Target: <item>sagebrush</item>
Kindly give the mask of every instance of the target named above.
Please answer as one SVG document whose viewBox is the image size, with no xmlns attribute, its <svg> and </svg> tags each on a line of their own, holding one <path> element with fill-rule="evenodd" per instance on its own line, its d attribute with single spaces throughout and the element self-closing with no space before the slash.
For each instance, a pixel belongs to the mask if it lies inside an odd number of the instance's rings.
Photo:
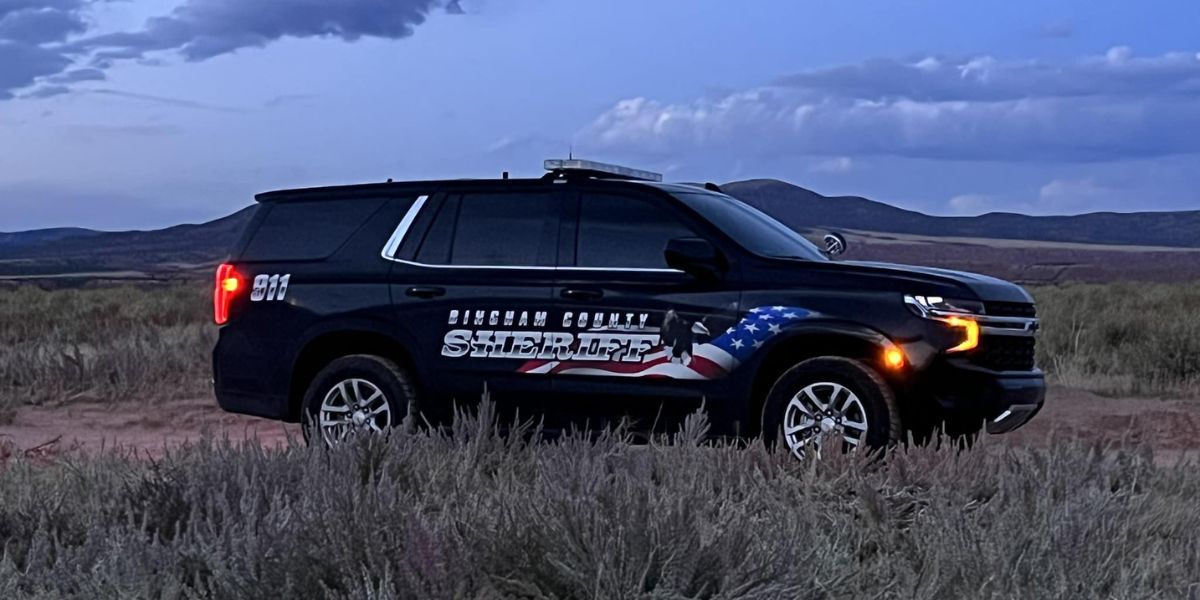
<svg viewBox="0 0 1200 600">
<path fill-rule="evenodd" d="M 460 417 L 451 433 L 395 433 L 388 439 L 366 437 L 331 451 L 294 445 L 278 450 L 208 441 L 152 463 L 111 454 L 41 466 L 18 462 L 0 469 L 0 598 L 1071 598 L 1200 597 L 1199 472 L 1194 465 L 1156 466 L 1148 453 L 1059 443 L 1042 450 L 984 446 L 965 452 L 896 449 L 882 461 L 863 454 L 796 461 L 784 452 L 703 444 L 704 425 L 695 417 L 671 445 L 630 446 L 614 434 L 530 444 L 520 435 L 497 436 L 485 404 L 483 417 Z"/>
</svg>

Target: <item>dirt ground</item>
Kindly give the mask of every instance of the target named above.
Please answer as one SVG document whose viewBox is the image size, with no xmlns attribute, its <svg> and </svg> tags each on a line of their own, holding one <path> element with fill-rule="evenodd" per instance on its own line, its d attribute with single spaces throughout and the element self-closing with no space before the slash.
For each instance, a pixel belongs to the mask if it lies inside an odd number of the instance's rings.
<svg viewBox="0 0 1200 600">
<path fill-rule="evenodd" d="M 300 440 L 299 426 L 221 412 L 212 399 L 193 399 L 154 405 L 143 403 L 119 404 L 83 403 L 60 407 L 24 407 L 11 425 L 0 426 L 0 460 L 19 455 L 41 460 L 78 450 L 92 452 L 110 448 L 128 449 L 149 457 L 159 456 L 165 450 L 210 434 L 242 443 L 250 441 L 273 446 L 287 443 L 289 438 Z M 1061 437 L 1080 438 L 1110 444 L 1145 443 L 1154 449 L 1157 462 L 1170 463 L 1182 458 L 1200 459 L 1200 398 L 1171 400 L 1140 398 L 1107 398 L 1076 389 L 1057 387 L 1051 388 L 1045 408 L 1032 422 L 1016 432 L 991 438 L 990 442 L 1025 445 L 1043 445 Z"/>
</svg>

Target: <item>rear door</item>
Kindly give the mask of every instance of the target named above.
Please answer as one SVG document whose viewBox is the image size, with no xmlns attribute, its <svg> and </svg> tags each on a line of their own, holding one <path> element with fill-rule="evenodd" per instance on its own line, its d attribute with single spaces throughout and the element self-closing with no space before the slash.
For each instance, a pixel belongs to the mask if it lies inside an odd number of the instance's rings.
<svg viewBox="0 0 1200 600">
<path fill-rule="evenodd" d="M 524 189 L 508 187 L 494 191 L 449 192 L 432 197 L 406 216 L 409 230 L 398 240 L 391 276 L 395 318 L 416 338 L 416 352 L 435 405 L 426 408 L 448 419 L 452 403 L 473 404 L 487 391 L 506 417 L 531 415 L 528 406 L 550 391 L 548 378 L 527 372 L 523 367 L 538 355 L 553 291 L 561 202 L 549 188 L 543 186 Z"/>
<path fill-rule="evenodd" d="M 703 398 L 715 400 L 727 395 L 727 376 L 734 365 L 731 356 L 721 345 L 727 330 L 736 324 L 739 295 L 732 277 L 722 282 L 704 282 L 668 266 L 663 253 L 669 239 L 707 236 L 700 224 L 665 197 L 633 190 L 584 192 L 570 205 L 561 251 L 559 280 L 554 292 L 554 324 L 573 339 L 571 350 L 539 367 L 553 374 L 555 397 L 571 398 L 569 420 L 614 421 L 628 416 L 644 428 L 673 428 L 680 418 L 698 409 Z"/>
</svg>

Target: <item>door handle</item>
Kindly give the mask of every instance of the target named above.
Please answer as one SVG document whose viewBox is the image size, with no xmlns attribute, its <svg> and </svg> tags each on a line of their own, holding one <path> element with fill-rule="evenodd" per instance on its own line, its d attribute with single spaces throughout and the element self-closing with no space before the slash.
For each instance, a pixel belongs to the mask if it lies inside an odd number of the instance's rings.
<svg viewBox="0 0 1200 600">
<path fill-rule="evenodd" d="M 406 295 L 412 297 L 428 299 L 443 296 L 446 292 L 445 288 L 433 286 L 419 286 L 415 287 L 411 287 L 406 290 Z"/>
<path fill-rule="evenodd" d="M 561 296 L 566 299 L 575 300 L 593 300 L 601 298 L 603 295 L 603 291 L 592 289 L 565 289 L 561 292 Z"/>
</svg>

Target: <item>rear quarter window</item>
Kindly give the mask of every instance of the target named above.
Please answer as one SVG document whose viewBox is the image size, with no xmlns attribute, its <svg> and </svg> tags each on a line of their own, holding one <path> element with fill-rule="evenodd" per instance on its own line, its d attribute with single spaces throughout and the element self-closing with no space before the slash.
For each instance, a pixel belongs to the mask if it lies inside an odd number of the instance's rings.
<svg viewBox="0 0 1200 600">
<path fill-rule="evenodd" d="M 330 258 L 357 231 L 388 202 L 388 198 L 371 198 L 312 201 L 290 201 L 267 204 L 268 211 L 257 230 L 253 234 L 242 254 L 242 260 L 266 261 L 309 261 Z"/>
</svg>

